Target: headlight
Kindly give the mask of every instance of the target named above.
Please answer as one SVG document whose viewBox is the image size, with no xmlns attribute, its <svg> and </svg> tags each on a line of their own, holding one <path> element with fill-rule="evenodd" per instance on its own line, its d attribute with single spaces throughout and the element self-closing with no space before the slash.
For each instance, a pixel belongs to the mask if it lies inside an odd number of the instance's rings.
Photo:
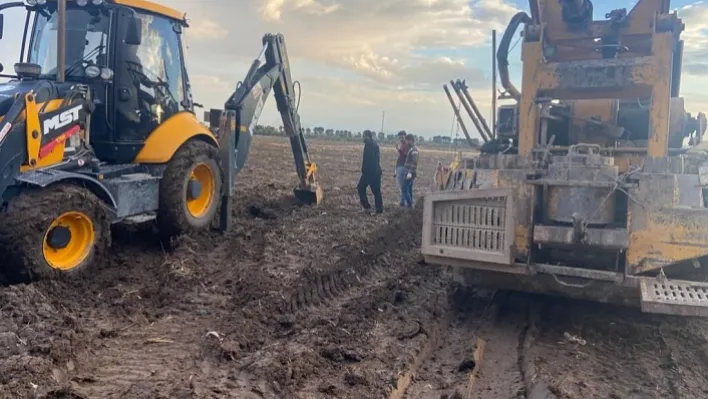
<svg viewBox="0 0 708 399">
<path fill-rule="evenodd" d="M 45 5 L 47 2 L 47 0 L 36 0 L 36 3 L 39 5 Z"/>
<path fill-rule="evenodd" d="M 92 0 L 93 5 L 98 6 L 102 5 L 105 1 L 103 0 Z"/>
<path fill-rule="evenodd" d="M 101 74 L 101 69 L 97 66 L 92 65 L 85 68 L 85 75 L 90 78 L 96 78 L 100 76 Z"/>
<path fill-rule="evenodd" d="M 30 6 L 36 6 L 38 2 L 37 0 L 26 0 L 27 4 Z"/>
<path fill-rule="evenodd" d="M 114 74 L 113 71 L 109 68 L 102 68 L 100 72 L 100 75 L 101 79 L 106 80 L 111 80 Z"/>
<path fill-rule="evenodd" d="M 83 7 L 87 5 L 89 0 L 76 0 L 76 4 L 79 6 Z"/>
</svg>

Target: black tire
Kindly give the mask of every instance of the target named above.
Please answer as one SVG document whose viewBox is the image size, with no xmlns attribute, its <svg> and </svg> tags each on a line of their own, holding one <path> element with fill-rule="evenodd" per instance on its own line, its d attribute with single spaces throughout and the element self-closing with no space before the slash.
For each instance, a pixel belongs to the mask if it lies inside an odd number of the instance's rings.
<svg viewBox="0 0 708 399">
<path fill-rule="evenodd" d="M 5 211 L 0 214 L 0 250 L 6 254 L 2 265 L 5 272 L 16 278 L 27 278 L 31 279 L 44 278 L 75 277 L 90 270 L 95 260 L 110 244 L 110 219 L 108 207 L 88 189 L 70 184 L 59 184 L 42 189 L 27 189 L 10 201 Z M 45 247 L 45 240 L 52 225 L 61 216 L 70 213 L 79 214 L 78 220 L 90 221 L 89 231 L 92 231 L 92 237 L 86 239 L 86 246 L 79 247 L 76 260 L 77 264 L 69 269 L 58 269 L 57 263 L 52 266 L 51 258 L 59 252 Z M 75 234 L 69 241 L 73 240 L 80 235 Z"/>
<path fill-rule="evenodd" d="M 218 210 L 223 177 L 218 159 L 218 149 L 214 146 L 202 141 L 192 140 L 183 145 L 169 162 L 160 183 L 159 204 L 157 219 L 160 232 L 168 237 L 174 237 L 194 231 L 204 230 L 210 227 Z M 203 214 L 195 215 L 189 212 L 188 186 L 192 172 L 200 165 L 207 165 L 213 175 L 213 190 L 212 199 Z"/>
</svg>

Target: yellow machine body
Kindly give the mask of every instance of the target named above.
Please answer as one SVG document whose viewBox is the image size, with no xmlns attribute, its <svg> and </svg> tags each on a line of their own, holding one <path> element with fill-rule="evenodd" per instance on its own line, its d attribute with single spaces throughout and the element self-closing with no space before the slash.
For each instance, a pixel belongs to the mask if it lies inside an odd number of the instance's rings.
<svg viewBox="0 0 708 399">
<path fill-rule="evenodd" d="M 49 0 L 45 2 L 14 2 L 0 4 L 0 16 L 5 9 L 22 8 L 27 12 L 22 62 L 15 63 L 14 75 L 1 74 L 10 81 L 0 84 L 0 203 L 0 253 L 7 255 L 0 272 L 7 275 L 46 276 L 77 273 L 89 267 L 108 240 L 110 223 L 156 220 L 160 230 L 167 238 L 210 228 L 217 218 L 221 231 L 230 228 L 231 200 L 236 174 L 243 169 L 249 152 L 254 128 L 269 94 L 272 90 L 292 149 L 299 182 L 293 193 L 301 202 L 311 205 L 321 202 L 323 192 L 317 181 L 317 167 L 309 156 L 300 123 L 283 35 L 265 34 L 262 40 L 263 50 L 233 94 L 225 102 L 225 110 L 211 110 L 223 124 L 207 126 L 197 119 L 186 67 L 182 34 L 189 25 L 183 12 L 145 0 L 117 0 L 78 2 L 71 0 Z M 28 225 L 38 227 L 21 240 L 16 240 L 15 232 Z M 2 35 L 4 17 L 0 18 L 0 39 Z"/>
<path fill-rule="evenodd" d="M 181 112 L 171 117 L 156 128 L 148 137 L 143 147 L 136 157 L 134 162 L 141 163 L 167 163 L 180 147 L 189 140 L 198 139 L 208 142 L 216 146 L 217 140 L 213 133 L 203 124 L 196 118 L 195 114 L 188 112 Z"/>
<path fill-rule="evenodd" d="M 517 127 L 504 152 L 483 151 L 479 157 L 462 160 L 461 165 L 437 169 L 435 191 L 426 196 L 422 251 L 428 263 L 455 266 L 464 282 L 639 306 L 645 311 L 689 315 L 708 315 L 708 198 L 704 198 L 708 182 L 708 156 L 682 145 L 686 142 L 699 149 L 707 123 L 703 113 L 695 117 L 685 111 L 684 100 L 679 95 L 683 43 L 679 37 L 685 26 L 666 0 L 639 0 L 632 10 L 613 10 L 604 21 L 593 21 L 590 0 L 530 0 L 530 15 L 521 12 L 510 27 L 523 26 L 521 91 L 508 81 L 508 70 L 502 70 L 506 58 L 500 57 L 500 75 L 508 97 L 516 100 L 513 125 Z"/>
</svg>

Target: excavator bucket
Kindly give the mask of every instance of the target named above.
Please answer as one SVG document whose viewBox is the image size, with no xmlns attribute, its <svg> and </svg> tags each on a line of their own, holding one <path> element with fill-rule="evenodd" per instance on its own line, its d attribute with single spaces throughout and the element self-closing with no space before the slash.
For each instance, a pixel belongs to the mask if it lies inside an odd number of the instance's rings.
<svg viewBox="0 0 708 399">
<path fill-rule="evenodd" d="M 323 191 L 320 185 L 319 185 L 317 176 L 318 174 L 317 166 L 314 162 L 306 161 L 305 170 L 306 170 L 304 179 L 302 179 L 300 184 L 294 188 L 294 194 L 298 200 L 307 205 L 318 205 L 321 201 L 323 197 Z"/>
<path fill-rule="evenodd" d="M 304 189 L 298 186 L 294 189 L 294 193 L 297 199 L 301 202 L 307 205 L 318 205 L 321 201 L 323 197 L 323 191 L 321 187 L 317 184 Z"/>
</svg>

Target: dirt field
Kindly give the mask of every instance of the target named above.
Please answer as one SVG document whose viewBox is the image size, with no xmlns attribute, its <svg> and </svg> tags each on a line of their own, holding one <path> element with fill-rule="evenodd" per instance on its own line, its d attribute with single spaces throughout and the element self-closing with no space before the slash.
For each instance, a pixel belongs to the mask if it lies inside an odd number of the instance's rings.
<svg viewBox="0 0 708 399">
<path fill-rule="evenodd" d="M 422 209 L 400 209 L 392 169 L 396 153 L 390 148 L 383 149 L 385 215 L 373 217 L 361 213 L 355 191 L 360 165 L 361 145 L 311 142 L 311 153 L 320 166 L 326 198 L 321 208 L 295 206 L 291 191 L 296 181 L 286 140 L 257 137 L 246 170 L 238 177 L 233 229 L 226 234 L 213 233 L 183 238 L 175 250 L 163 249 L 150 227 L 115 226 L 112 250 L 91 279 L 77 282 L 41 282 L 0 288 L 0 398 L 456 398 L 558 397 L 563 398 L 708 398 L 708 323 L 699 321 L 640 315 L 638 311 L 518 294 L 461 289 L 452 285 L 444 269 L 422 264 L 418 251 Z M 451 154 L 423 149 L 416 191 L 418 197 L 428 188 L 437 160 L 449 161 Z"/>
</svg>

